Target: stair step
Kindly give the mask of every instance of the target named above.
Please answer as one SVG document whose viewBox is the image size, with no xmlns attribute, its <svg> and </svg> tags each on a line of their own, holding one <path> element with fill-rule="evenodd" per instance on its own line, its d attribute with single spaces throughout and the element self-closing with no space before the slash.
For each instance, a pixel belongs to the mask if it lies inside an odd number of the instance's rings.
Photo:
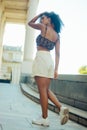
<svg viewBox="0 0 87 130">
<path fill-rule="evenodd" d="M 70 120 L 74 121 L 84 126 L 87 126 L 87 111 L 84 111 L 77 108 L 73 107 L 69 105 L 67 105 L 63 103 L 62 104 L 62 105 L 68 107 L 69 109 L 69 116 Z M 32 87 L 32 86 L 28 84 L 29 85 L 25 84 L 21 83 L 23 84 L 20 84 L 20 87 L 24 95 L 25 95 L 32 100 L 38 103 L 40 103 L 39 97 L 39 93 L 31 89 Z M 49 101 L 49 103 L 48 108 L 54 112 L 59 113 L 57 108 L 53 103 Z"/>
</svg>

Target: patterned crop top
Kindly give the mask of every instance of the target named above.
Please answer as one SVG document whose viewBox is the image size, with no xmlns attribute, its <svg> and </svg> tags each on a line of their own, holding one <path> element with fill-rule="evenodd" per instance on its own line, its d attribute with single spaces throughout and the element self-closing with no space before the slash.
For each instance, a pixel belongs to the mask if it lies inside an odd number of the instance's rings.
<svg viewBox="0 0 87 130">
<path fill-rule="evenodd" d="M 50 40 L 45 37 L 46 35 L 47 30 L 47 26 L 46 25 L 45 31 L 45 35 L 43 37 L 41 34 L 37 36 L 36 40 L 37 46 L 40 46 L 45 48 L 49 50 L 49 51 L 53 49 L 56 43 L 56 42 L 58 39 L 54 42 Z"/>
<path fill-rule="evenodd" d="M 36 39 L 37 46 L 40 46 L 45 48 L 49 50 L 52 50 L 54 48 L 55 44 L 56 43 L 44 37 L 40 34 L 39 36 L 38 34 L 38 37 Z"/>
</svg>

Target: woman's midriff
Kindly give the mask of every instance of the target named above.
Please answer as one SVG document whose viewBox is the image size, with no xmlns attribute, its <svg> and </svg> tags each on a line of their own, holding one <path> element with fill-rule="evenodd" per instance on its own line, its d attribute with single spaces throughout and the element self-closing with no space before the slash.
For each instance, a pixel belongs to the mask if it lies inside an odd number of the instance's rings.
<svg viewBox="0 0 87 130">
<path fill-rule="evenodd" d="M 37 46 L 37 51 L 49 51 L 49 50 L 43 47 L 39 46 Z"/>
</svg>

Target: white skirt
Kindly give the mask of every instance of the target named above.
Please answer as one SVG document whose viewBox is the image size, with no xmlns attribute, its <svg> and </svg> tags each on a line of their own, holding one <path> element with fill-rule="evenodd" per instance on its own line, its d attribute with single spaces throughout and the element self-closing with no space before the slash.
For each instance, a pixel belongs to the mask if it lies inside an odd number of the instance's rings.
<svg viewBox="0 0 87 130">
<path fill-rule="evenodd" d="M 51 55 L 49 51 L 37 51 L 36 56 L 33 62 L 32 69 L 32 75 L 33 77 L 37 76 L 50 78 L 54 78 L 54 63 Z"/>
</svg>

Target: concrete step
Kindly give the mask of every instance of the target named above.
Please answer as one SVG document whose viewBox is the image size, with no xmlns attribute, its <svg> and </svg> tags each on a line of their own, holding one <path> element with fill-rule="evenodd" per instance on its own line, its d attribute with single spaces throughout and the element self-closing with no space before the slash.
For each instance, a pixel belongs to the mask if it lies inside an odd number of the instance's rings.
<svg viewBox="0 0 87 130">
<path fill-rule="evenodd" d="M 68 107 L 69 109 L 69 116 L 70 120 L 75 121 L 75 122 L 87 127 L 87 111 L 84 111 L 74 107 L 67 105 L 62 103 L 62 105 Z M 21 92 L 22 90 L 23 94 L 32 100 L 37 103 L 40 103 L 39 97 L 39 93 L 33 90 L 31 85 L 27 84 L 29 85 L 25 84 L 21 83 L 23 84 L 20 84 Z M 48 108 L 54 112 L 55 112 L 59 114 L 59 112 L 57 108 L 53 103 L 49 101 Z"/>
</svg>

